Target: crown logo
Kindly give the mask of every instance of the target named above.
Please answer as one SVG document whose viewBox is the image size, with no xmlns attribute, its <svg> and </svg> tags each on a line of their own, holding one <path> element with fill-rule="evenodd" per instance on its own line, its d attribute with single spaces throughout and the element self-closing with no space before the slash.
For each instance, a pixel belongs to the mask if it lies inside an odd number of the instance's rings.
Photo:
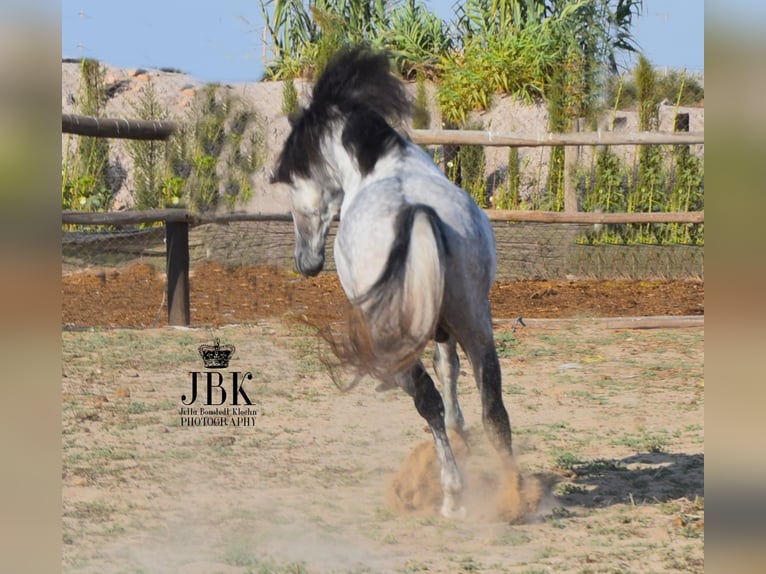
<svg viewBox="0 0 766 574">
<path fill-rule="evenodd" d="M 201 344 L 198 349 L 203 361 L 205 368 L 218 369 L 227 368 L 232 355 L 235 351 L 234 345 L 221 345 L 218 337 L 214 338 L 214 345 Z"/>
</svg>

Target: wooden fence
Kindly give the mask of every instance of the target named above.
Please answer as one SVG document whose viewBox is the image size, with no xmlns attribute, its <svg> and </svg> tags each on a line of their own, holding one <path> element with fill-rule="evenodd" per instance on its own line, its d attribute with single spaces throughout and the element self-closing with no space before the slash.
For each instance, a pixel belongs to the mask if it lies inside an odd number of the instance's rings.
<svg viewBox="0 0 766 574">
<path fill-rule="evenodd" d="M 271 214 L 233 213 L 221 215 L 207 215 L 195 214 L 185 209 L 156 209 L 144 211 L 134 210 L 100 213 L 69 211 L 62 212 L 62 223 L 80 225 L 126 225 L 163 222 L 165 227 L 167 283 L 168 321 L 169 325 L 189 325 L 191 320 L 189 298 L 189 227 L 193 225 L 242 221 L 291 221 L 291 214 Z M 519 134 L 453 130 L 414 130 L 409 134 L 414 142 L 423 145 L 474 145 L 518 147 L 604 145 L 687 145 L 704 143 L 704 132 L 644 132 L 636 133 L 586 132 L 567 134 L 542 133 L 535 136 Z M 491 221 L 520 222 L 604 224 L 647 223 L 704 223 L 704 212 L 600 213 L 578 213 L 574 193 L 565 191 L 565 212 L 524 211 L 520 210 L 485 210 Z M 155 140 L 167 139 L 178 127 L 175 122 L 94 118 L 62 113 L 62 132 L 97 137 Z"/>
</svg>

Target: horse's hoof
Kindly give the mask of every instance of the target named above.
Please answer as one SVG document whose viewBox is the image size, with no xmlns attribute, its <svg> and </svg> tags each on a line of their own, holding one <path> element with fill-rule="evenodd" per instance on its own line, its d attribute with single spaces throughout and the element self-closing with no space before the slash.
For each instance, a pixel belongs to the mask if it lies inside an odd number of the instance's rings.
<svg viewBox="0 0 766 574">
<path fill-rule="evenodd" d="M 454 520 L 461 520 L 465 519 L 467 513 L 465 507 L 461 505 L 459 508 L 455 508 L 445 502 L 442 506 L 441 511 L 442 516 L 449 519 Z"/>
</svg>

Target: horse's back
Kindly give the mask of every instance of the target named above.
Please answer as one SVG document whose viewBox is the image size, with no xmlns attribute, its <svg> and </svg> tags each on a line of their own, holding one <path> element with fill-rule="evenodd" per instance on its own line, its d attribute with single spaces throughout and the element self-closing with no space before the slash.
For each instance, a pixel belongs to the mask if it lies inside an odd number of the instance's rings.
<svg viewBox="0 0 766 574">
<path fill-rule="evenodd" d="M 381 273 L 395 239 L 395 223 L 397 215 L 405 206 L 422 204 L 433 208 L 439 218 L 446 245 L 445 278 L 447 291 L 470 289 L 478 299 L 488 292 L 494 278 L 496 263 L 494 236 L 488 218 L 467 193 L 450 182 L 419 147 L 410 145 L 400 162 L 389 176 L 372 180 L 363 186 L 344 209 L 335 244 L 335 256 L 340 280 L 347 294 L 353 298 L 368 289 Z"/>
<path fill-rule="evenodd" d="M 427 204 L 434 208 L 444 225 L 449 251 L 450 266 L 457 271 L 470 274 L 474 281 L 486 286 L 487 291 L 494 278 L 496 267 L 496 250 L 494 234 L 488 218 L 467 193 L 449 181 L 425 154 L 418 148 L 412 152 L 414 166 L 423 161 L 423 155 L 435 170 L 429 171 L 412 169 L 405 185 L 405 196 L 409 202 Z"/>
</svg>

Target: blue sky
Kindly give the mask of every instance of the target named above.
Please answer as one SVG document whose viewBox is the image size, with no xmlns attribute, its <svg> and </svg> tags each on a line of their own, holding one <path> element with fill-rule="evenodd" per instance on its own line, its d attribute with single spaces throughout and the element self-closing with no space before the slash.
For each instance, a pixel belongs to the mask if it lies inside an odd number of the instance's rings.
<svg viewBox="0 0 766 574">
<path fill-rule="evenodd" d="M 126 2 L 111 0 L 61 0 L 62 57 L 90 57 L 118 67 L 169 67 L 179 69 L 204 82 L 247 82 L 260 80 L 263 69 L 262 18 L 259 0 L 219 0 L 212 2 L 169 0 L 133 0 Z M 644 0 L 644 10 L 633 30 L 640 47 L 655 66 L 682 69 L 697 73 L 704 70 L 704 0 Z M 442 17 L 451 19 L 454 0 L 430 0 L 427 4 Z"/>
</svg>

